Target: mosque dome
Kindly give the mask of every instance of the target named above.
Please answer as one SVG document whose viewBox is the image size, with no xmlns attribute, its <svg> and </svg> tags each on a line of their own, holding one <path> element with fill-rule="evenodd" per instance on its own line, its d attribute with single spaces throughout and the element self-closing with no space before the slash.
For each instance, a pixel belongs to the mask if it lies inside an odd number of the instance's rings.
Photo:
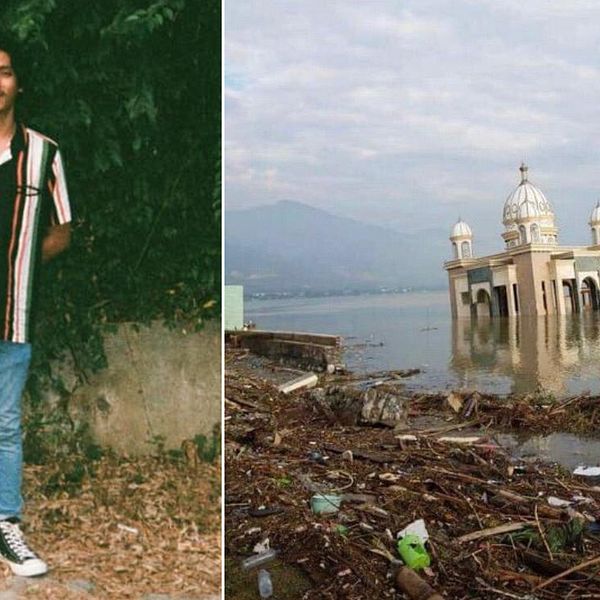
<svg viewBox="0 0 600 600">
<path fill-rule="evenodd" d="M 594 209 L 591 214 L 589 222 L 590 226 L 595 226 L 600 225 L 600 201 L 599 201 Z"/>
<path fill-rule="evenodd" d="M 528 167 L 523 163 L 520 168 L 521 174 L 521 182 L 505 201 L 503 213 L 503 224 L 508 227 L 519 223 L 524 220 L 538 219 L 549 220 L 554 220 L 554 214 L 551 205 L 541 190 L 531 183 L 528 179 Z"/>
<path fill-rule="evenodd" d="M 472 231 L 468 224 L 459 217 L 458 221 L 453 227 L 451 233 L 450 238 L 467 237 L 472 237 Z"/>
</svg>

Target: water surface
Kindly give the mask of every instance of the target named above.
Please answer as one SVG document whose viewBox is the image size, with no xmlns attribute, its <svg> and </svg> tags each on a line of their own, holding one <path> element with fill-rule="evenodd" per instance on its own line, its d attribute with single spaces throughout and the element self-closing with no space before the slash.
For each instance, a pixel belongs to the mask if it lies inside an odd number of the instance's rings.
<svg viewBox="0 0 600 600">
<path fill-rule="evenodd" d="M 409 388 L 439 390 L 471 388 L 502 394 L 532 392 L 539 386 L 559 397 L 588 390 L 600 394 L 600 313 L 592 312 L 581 315 L 487 319 L 451 319 L 447 292 L 428 292 L 279 300 L 250 300 L 246 302 L 245 318 L 255 322 L 260 329 L 289 330 L 342 335 L 345 339 L 345 362 L 352 369 L 362 371 L 422 367 L 423 373 L 407 381 Z"/>
</svg>

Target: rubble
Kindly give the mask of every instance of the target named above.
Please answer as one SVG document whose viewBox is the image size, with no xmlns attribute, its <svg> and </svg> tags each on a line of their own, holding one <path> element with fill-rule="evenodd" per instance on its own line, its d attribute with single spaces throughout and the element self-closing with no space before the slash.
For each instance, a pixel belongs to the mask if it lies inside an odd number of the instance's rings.
<svg viewBox="0 0 600 600">
<path fill-rule="evenodd" d="M 366 391 L 347 386 L 332 385 L 313 390 L 308 396 L 317 408 L 321 409 L 330 421 L 346 425 L 367 424 L 395 427 L 406 423 L 407 415 L 406 399 L 401 396 L 398 391 L 383 385 L 369 388 Z"/>
<path fill-rule="evenodd" d="M 318 376 L 312 373 L 310 373 L 294 379 L 282 384 L 278 387 L 278 391 L 286 394 L 299 389 L 304 388 L 310 388 L 315 386 L 318 381 Z"/>
<path fill-rule="evenodd" d="M 557 465 L 538 462 L 519 463 L 494 441 L 492 431 L 593 431 L 600 416 L 600 398 L 584 396 L 547 402 L 547 397 L 502 397 L 456 390 L 451 404 L 447 394 L 406 393 L 400 380 L 362 390 L 357 375 L 321 375 L 320 388 L 281 394 L 267 379 L 255 375 L 229 351 L 226 361 L 226 442 L 225 553 L 228 566 L 227 586 L 233 586 L 242 561 L 252 555 L 254 545 L 267 537 L 278 554 L 272 573 L 277 597 L 316 599 L 412 598 L 398 583 L 399 559 L 395 534 L 417 520 L 424 519 L 429 537 L 426 546 L 432 564 L 418 575 L 430 598 L 537 599 L 600 597 L 600 541 L 595 524 L 600 518 L 600 489 Z M 340 419 L 335 402 L 351 405 L 372 390 L 402 399 L 402 427 L 382 419 L 364 420 L 361 411 L 353 410 L 351 420 Z M 311 509 L 311 497 L 318 494 L 341 496 L 339 512 L 317 516 Z M 301 572 L 305 586 L 301 594 L 286 596 L 286 578 Z M 260 507 L 282 509 L 267 516 L 253 516 Z M 416 421 L 435 417 L 435 426 L 415 427 Z M 549 502 L 549 498 L 568 499 L 568 504 Z M 335 387 L 334 402 L 325 401 Z M 444 441 L 449 430 L 458 433 Z"/>
</svg>

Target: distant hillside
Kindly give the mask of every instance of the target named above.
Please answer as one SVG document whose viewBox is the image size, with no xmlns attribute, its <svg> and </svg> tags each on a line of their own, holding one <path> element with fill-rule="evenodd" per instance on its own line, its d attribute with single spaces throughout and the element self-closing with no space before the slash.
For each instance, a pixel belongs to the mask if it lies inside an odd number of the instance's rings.
<svg viewBox="0 0 600 600">
<path fill-rule="evenodd" d="M 249 292 L 296 291 L 311 289 L 317 291 L 351 289 L 371 289 L 379 287 L 442 287 L 447 280 L 441 264 L 449 255 L 448 232 L 444 229 L 425 231 L 414 234 L 404 234 L 382 227 L 365 224 L 296 202 L 282 201 L 276 204 L 225 213 L 225 281 L 229 284 L 243 284 Z"/>
</svg>

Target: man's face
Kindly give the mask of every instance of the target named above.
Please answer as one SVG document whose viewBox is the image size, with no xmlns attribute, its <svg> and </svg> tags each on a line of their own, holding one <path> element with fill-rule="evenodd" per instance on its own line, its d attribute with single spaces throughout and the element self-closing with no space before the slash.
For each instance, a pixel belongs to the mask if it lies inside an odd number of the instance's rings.
<svg viewBox="0 0 600 600">
<path fill-rule="evenodd" d="M 8 114 L 13 111 L 18 93 L 19 89 L 17 77 L 12 67 L 11 58 L 9 54 L 4 51 L 0 50 L 0 114 Z"/>
</svg>

